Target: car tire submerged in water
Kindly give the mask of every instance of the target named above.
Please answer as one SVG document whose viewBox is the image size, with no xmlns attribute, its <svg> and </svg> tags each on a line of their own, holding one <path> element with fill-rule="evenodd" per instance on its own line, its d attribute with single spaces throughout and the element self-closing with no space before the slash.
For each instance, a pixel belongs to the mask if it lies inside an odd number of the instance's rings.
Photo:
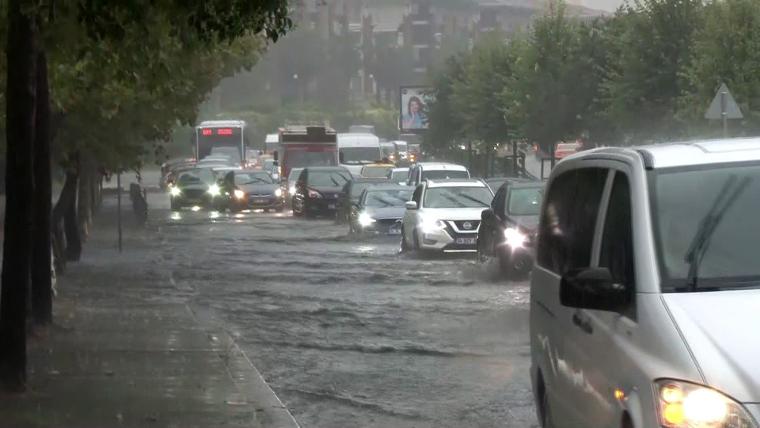
<svg viewBox="0 0 760 428">
<path fill-rule="evenodd" d="M 538 399 L 539 401 L 538 405 L 536 409 L 538 414 L 539 423 L 542 428 L 554 428 L 554 425 L 552 421 L 551 411 L 551 407 L 549 401 L 548 394 L 542 379 L 539 379 L 539 388 L 538 386 L 539 395 Z"/>
</svg>

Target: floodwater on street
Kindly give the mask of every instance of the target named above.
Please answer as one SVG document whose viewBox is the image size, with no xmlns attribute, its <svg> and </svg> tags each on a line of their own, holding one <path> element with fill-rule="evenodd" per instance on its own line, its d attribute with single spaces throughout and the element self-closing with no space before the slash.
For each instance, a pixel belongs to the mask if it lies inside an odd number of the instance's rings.
<svg viewBox="0 0 760 428">
<path fill-rule="evenodd" d="M 491 426 L 523 428 L 536 426 L 529 379 L 528 284 L 493 279 L 493 267 L 478 264 L 474 258 L 423 259 L 398 254 L 398 238 L 388 237 L 361 239 L 348 237 L 347 227 L 328 220 L 295 219 L 288 213 L 248 213 L 232 214 L 201 211 L 170 212 L 165 194 L 150 194 L 150 227 L 160 243 L 161 263 L 168 268 L 172 287 L 198 311 L 205 311 L 218 320 L 237 341 L 303 427 L 360 426 L 364 427 Z"/>
</svg>

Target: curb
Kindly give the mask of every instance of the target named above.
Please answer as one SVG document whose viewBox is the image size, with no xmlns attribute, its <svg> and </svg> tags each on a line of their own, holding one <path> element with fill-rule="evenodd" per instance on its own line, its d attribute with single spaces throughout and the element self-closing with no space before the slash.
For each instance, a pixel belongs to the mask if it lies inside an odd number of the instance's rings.
<svg viewBox="0 0 760 428">
<path fill-rule="evenodd" d="M 300 428 L 300 426 L 287 408 L 272 389 L 250 359 L 231 336 L 221 329 L 212 327 L 211 316 L 205 313 L 201 313 L 186 305 L 187 310 L 196 321 L 207 333 L 210 340 L 223 347 L 226 352 L 219 357 L 226 360 L 228 372 L 233 381 L 239 388 L 248 403 L 252 403 L 255 407 L 253 422 L 253 427 L 271 428 Z"/>
</svg>

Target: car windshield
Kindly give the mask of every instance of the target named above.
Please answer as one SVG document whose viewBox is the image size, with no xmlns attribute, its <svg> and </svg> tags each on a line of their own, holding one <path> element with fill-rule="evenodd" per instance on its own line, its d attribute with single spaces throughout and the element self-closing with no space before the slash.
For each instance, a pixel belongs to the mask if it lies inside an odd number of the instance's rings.
<svg viewBox="0 0 760 428">
<path fill-rule="evenodd" d="M 255 172 L 253 173 L 239 173 L 235 174 L 235 184 L 238 185 L 261 184 L 273 184 L 274 182 L 271 177 L 268 173 L 260 172 Z"/>
<path fill-rule="evenodd" d="M 481 187 L 452 186 L 450 187 L 442 187 L 428 188 L 425 194 L 423 207 L 428 208 L 485 208 L 489 207 L 493 198 L 492 193 L 486 187 Z"/>
<path fill-rule="evenodd" d="M 412 191 L 408 189 L 394 189 L 390 190 L 368 190 L 365 197 L 364 205 L 368 207 L 384 208 L 391 207 L 404 207 L 404 204 L 411 199 Z"/>
<path fill-rule="evenodd" d="M 541 187 L 536 187 L 534 188 L 514 188 L 509 193 L 509 201 L 507 205 L 507 214 L 519 216 L 529 216 L 538 215 L 540 208 L 543 195 L 543 191 Z"/>
<path fill-rule="evenodd" d="M 372 163 L 382 159 L 383 156 L 378 145 L 377 147 L 346 147 L 339 149 L 342 157 L 342 163 L 349 164 L 353 164 Z"/>
<path fill-rule="evenodd" d="M 693 168 L 655 171 L 651 173 L 652 215 L 655 225 L 657 250 L 664 289 L 680 289 L 687 285 L 690 264 L 687 260 L 690 248 L 705 218 L 710 212 L 719 196 L 725 192 L 725 184 L 738 180 L 746 180 L 749 186 L 726 206 L 725 214 L 720 218 L 706 243 L 703 257 L 698 267 L 699 288 L 713 286 L 756 287 L 760 278 L 760 265 L 757 261 L 756 248 L 760 238 L 760 226 L 754 213 L 760 212 L 760 165 L 734 165 L 727 166 L 704 166 Z"/>
<path fill-rule="evenodd" d="M 361 175 L 368 178 L 385 178 L 388 174 L 392 167 L 366 167 L 361 170 Z"/>
<path fill-rule="evenodd" d="M 209 184 L 215 182 L 215 176 L 211 169 L 194 169 L 180 173 L 177 182 L 180 186 L 186 185 L 201 184 Z"/>
<path fill-rule="evenodd" d="M 428 179 L 432 180 L 449 179 L 465 179 L 470 177 L 468 171 L 456 170 L 423 170 L 422 175 L 422 180 L 426 180 Z"/>
<path fill-rule="evenodd" d="M 391 173 L 390 180 L 394 182 L 403 182 L 407 180 L 408 176 L 408 171 L 406 170 L 401 170 L 397 171 L 394 171 Z"/>
<path fill-rule="evenodd" d="M 351 184 L 351 188 L 350 195 L 352 199 L 357 200 L 359 199 L 363 191 L 368 188 L 378 183 L 358 181 Z"/>
<path fill-rule="evenodd" d="M 308 185 L 318 187 L 322 186 L 327 187 L 341 187 L 352 178 L 347 171 L 339 171 L 309 171 L 308 180 Z"/>
</svg>

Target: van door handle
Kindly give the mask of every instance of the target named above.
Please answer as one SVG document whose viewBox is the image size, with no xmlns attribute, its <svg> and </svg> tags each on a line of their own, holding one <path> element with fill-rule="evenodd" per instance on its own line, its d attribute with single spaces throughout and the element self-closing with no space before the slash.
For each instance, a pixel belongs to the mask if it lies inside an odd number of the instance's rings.
<svg viewBox="0 0 760 428">
<path fill-rule="evenodd" d="M 577 326 L 584 332 L 588 334 L 593 334 L 593 327 L 588 319 L 583 319 L 578 313 L 574 313 L 572 317 L 573 324 Z"/>
</svg>

